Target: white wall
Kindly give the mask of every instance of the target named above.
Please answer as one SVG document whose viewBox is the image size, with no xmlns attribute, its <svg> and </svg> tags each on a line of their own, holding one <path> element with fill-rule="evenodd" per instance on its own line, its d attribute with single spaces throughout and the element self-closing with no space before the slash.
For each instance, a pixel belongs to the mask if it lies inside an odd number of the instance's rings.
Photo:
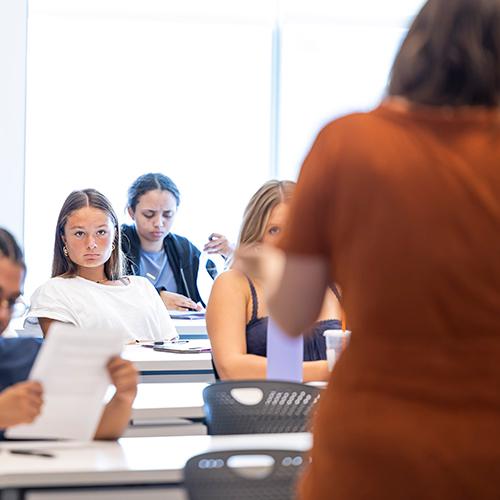
<svg viewBox="0 0 500 500">
<path fill-rule="evenodd" d="M 24 182 L 25 103 L 26 75 L 27 0 L 0 0 L 0 156 L 0 225 L 12 231 L 22 244 L 23 238 Z"/>
</svg>

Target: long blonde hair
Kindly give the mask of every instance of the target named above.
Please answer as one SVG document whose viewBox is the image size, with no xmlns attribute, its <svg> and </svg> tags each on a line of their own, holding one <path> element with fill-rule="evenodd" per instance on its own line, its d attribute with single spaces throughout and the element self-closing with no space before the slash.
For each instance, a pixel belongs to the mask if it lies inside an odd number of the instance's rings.
<svg viewBox="0 0 500 500">
<path fill-rule="evenodd" d="M 288 202 L 291 198 L 295 189 L 296 183 L 292 181 L 286 180 L 281 181 L 277 180 L 270 180 L 260 187 L 250 200 L 244 212 L 243 220 L 238 238 L 237 247 L 262 241 L 270 216 L 272 210 L 281 203 Z"/>
</svg>

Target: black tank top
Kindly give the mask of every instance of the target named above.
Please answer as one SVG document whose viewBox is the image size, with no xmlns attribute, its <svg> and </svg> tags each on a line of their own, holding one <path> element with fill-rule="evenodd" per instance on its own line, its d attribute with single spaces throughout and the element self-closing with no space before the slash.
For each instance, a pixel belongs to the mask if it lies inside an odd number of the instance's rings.
<svg viewBox="0 0 500 500">
<path fill-rule="evenodd" d="M 268 317 L 258 317 L 258 299 L 255 287 L 252 281 L 247 277 L 250 287 L 252 302 L 252 315 L 250 320 L 246 326 L 246 339 L 247 353 L 266 357 L 267 352 L 267 331 Z M 331 329 L 341 329 L 341 322 L 336 319 L 329 319 L 315 322 L 303 335 L 304 345 L 304 361 L 326 360 L 326 347 L 325 340 L 323 336 L 324 331 Z"/>
</svg>

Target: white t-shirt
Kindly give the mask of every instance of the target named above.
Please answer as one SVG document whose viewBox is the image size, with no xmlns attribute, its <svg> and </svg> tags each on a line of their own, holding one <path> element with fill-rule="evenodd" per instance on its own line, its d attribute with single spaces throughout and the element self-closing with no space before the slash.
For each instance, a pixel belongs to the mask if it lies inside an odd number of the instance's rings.
<svg viewBox="0 0 500 500">
<path fill-rule="evenodd" d="M 164 304 L 153 286 L 146 278 L 138 276 L 128 276 L 128 285 L 114 286 L 101 284 L 79 277 L 66 278 L 58 277 L 52 278 L 36 290 L 31 298 L 31 304 L 28 317 L 47 318 L 85 328 L 103 328 L 125 331 L 129 340 L 161 340 L 170 339 L 178 335 Z"/>
</svg>

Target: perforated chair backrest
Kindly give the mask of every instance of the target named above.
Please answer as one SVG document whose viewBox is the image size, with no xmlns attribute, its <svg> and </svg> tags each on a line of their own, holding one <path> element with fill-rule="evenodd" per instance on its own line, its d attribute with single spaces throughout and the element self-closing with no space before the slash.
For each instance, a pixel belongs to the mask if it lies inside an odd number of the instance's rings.
<svg viewBox="0 0 500 500">
<path fill-rule="evenodd" d="M 190 500 L 287 500 L 295 498 L 295 490 L 298 473 L 306 462 L 306 455 L 301 452 L 290 450 L 249 450 L 237 451 L 228 451 L 210 452 L 192 457 L 186 464 L 184 471 L 185 486 Z M 268 458 L 271 464 L 264 467 L 254 467 L 254 472 L 248 464 L 248 459 Z M 245 459 L 246 467 L 236 467 L 231 464 L 241 458 Z"/>
<path fill-rule="evenodd" d="M 217 382 L 206 387 L 203 392 L 204 405 L 207 428 L 209 435 L 267 433 L 302 432 L 309 430 L 309 422 L 316 404 L 320 397 L 321 389 L 303 384 L 291 382 L 264 380 L 256 381 L 231 381 Z"/>
</svg>

